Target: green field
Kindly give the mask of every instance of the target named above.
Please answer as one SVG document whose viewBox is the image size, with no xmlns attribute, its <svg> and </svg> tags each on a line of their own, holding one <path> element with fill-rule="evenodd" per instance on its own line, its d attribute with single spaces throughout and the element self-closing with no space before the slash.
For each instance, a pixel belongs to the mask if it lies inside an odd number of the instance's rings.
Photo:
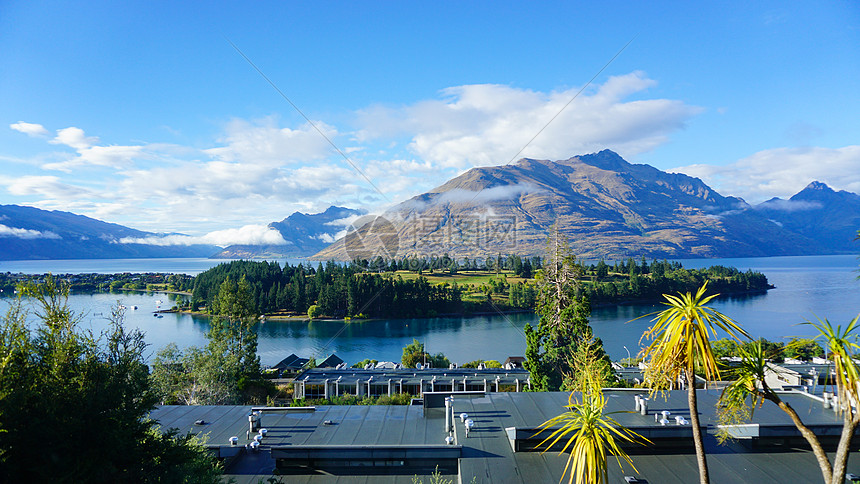
<svg viewBox="0 0 860 484">
<path fill-rule="evenodd" d="M 513 284 L 528 281 L 533 281 L 533 279 L 526 279 L 514 275 L 513 271 L 502 271 L 498 274 L 493 271 L 460 271 L 456 274 L 452 275 L 446 272 L 436 271 L 434 273 L 424 272 L 419 276 L 425 277 L 431 284 L 441 284 L 445 283 L 463 285 L 471 284 L 477 286 L 489 283 L 490 279 L 503 280 L 509 284 Z M 405 280 L 413 280 L 418 278 L 419 274 L 415 272 L 405 271 L 398 271 L 393 275 L 400 276 Z M 393 274 L 389 272 L 386 274 Z"/>
</svg>

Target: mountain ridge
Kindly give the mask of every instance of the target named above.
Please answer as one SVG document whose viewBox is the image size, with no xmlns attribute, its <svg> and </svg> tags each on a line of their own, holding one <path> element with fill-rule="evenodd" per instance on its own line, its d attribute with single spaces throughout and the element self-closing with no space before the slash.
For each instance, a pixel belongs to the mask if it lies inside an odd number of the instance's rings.
<svg viewBox="0 0 860 484">
<path fill-rule="evenodd" d="M 494 255 L 499 252 L 531 255 L 543 253 L 549 230 L 554 225 L 569 237 L 572 249 L 580 256 L 590 258 L 617 258 L 643 255 L 662 258 L 744 257 L 838 253 L 843 250 L 800 232 L 786 229 L 785 224 L 754 208 L 740 198 L 723 196 L 699 179 L 678 173 L 667 173 L 648 165 L 631 164 L 609 149 L 557 161 L 524 158 L 511 165 L 473 168 L 435 188 L 401 203 L 383 214 L 393 227 L 381 239 L 390 256 L 392 241 L 397 239 L 397 256 L 449 254 L 454 257 Z M 515 240 L 481 239 L 481 233 L 465 234 L 463 223 L 468 219 L 479 222 L 490 217 L 508 217 Z M 341 239 L 311 258 L 349 260 L 356 252 L 356 245 Z M 358 229 L 356 240 L 372 240 L 371 234 Z M 374 252 L 374 247 L 363 247 L 357 253 Z"/>
<path fill-rule="evenodd" d="M 206 257 L 217 251 L 217 247 L 203 244 L 186 246 L 178 245 L 156 245 L 122 242 L 123 239 L 144 239 L 168 235 L 147 232 L 65 211 L 49 211 L 21 205 L 0 205 L 0 260 L 80 259 L 147 258 L 174 257 Z"/>
<path fill-rule="evenodd" d="M 801 234 L 819 244 L 840 252 L 857 252 L 858 246 L 854 239 L 860 226 L 860 195 L 842 190 L 836 191 L 822 182 L 812 181 L 808 186 L 787 200 L 774 198 L 753 207 L 771 220 L 794 232 Z"/>
<path fill-rule="evenodd" d="M 286 244 L 276 245 L 231 245 L 211 256 L 211 258 L 240 259 L 304 258 L 323 249 L 334 240 L 334 235 L 346 228 L 333 225 L 337 221 L 364 214 L 365 211 L 335 206 L 331 206 L 324 211 L 316 214 L 308 214 L 297 211 L 280 221 L 270 223 L 267 227 L 279 231 Z"/>
</svg>

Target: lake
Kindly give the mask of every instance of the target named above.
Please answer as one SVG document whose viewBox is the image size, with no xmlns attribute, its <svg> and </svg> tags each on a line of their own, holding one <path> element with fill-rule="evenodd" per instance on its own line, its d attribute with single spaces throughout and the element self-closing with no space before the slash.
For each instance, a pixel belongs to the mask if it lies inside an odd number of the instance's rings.
<svg viewBox="0 0 860 484">
<path fill-rule="evenodd" d="M 366 358 L 399 362 L 403 347 L 415 338 L 424 343 L 430 353 L 442 352 L 453 362 L 463 363 L 477 359 L 504 360 L 507 356 L 524 355 L 525 341 L 522 329 L 527 323 L 536 324 L 537 318 L 533 313 L 462 318 L 441 318 L 402 320 L 378 320 L 348 323 L 327 321 L 301 322 L 267 322 L 258 326 L 259 341 L 258 350 L 263 364 L 274 364 L 290 354 L 324 357 L 333 352 L 351 364 Z M 711 306 L 737 320 L 752 335 L 778 341 L 793 336 L 812 336 L 814 329 L 798 324 L 817 316 L 844 324 L 860 312 L 860 283 L 857 279 L 858 258 L 851 255 L 730 259 L 682 260 L 685 267 L 696 268 L 719 264 L 762 271 L 776 288 L 765 294 L 715 300 Z M 75 294 L 70 297 L 70 305 L 83 316 L 83 325 L 99 332 L 104 327 L 111 308 L 119 300 L 126 306 L 140 307 L 126 312 L 127 325 L 143 329 L 153 353 L 172 341 L 181 346 L 204 345 L 208 319 L 179 314 L 164 314 L 162 318 L 155 317 L 156 301 L 163 301 L 162 308 L 169 307 L 174 296 L 160 293 L 120 293 L 116 294 Z M 223 261 L 207 259 L 131 259 L 125 260 L 53 261 L 0 261 L 0 271 L 39 273 L 99 272 L 168 272 L 196 274 Z M 649 325 L 647 318 L 629 323 L 633 319 L 660 309 L 660 305 L 626 305 L 595 309 L 590 320 L 596 335 L 602 338 L 606 350 L 614 360 L 638 352 L 640 335 Z"/>
</svg>

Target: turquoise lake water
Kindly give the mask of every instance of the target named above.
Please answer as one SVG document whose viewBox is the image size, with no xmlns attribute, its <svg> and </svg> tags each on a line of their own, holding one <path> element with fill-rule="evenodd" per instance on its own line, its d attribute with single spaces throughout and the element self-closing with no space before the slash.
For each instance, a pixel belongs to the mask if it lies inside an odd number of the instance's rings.
<svg viewBox="0 0 860 484">
<path fill-rule="evenodd" d="M 478 359 L 498 359 L 524 354 L 525 342 L 522 329 L 526 323 L 536 324 L 537 318 L 533 313 L 462 318 L 442 318 L 407 320 L 380 320 L 350 323 L 322 321 L 308 322 L 269 322 L 258 325 L 259 341 L 258 350 L 263 364 L 273 364 L 290 354 L 323 357 L 334 352 L 350 364 L 365 358 L 399 361 L 403 347 L 414 339 L 424 342 L 430 353 L 442 352 L 454 362 L 462 363 Z M 711 305 L 741 323 L 751 334 L 773 340 L 814 334 L 810 327 L 797 324 L 817 316 L 844 323 L 860 313 L 860 286 L 857 257 L 848 255 L 731 259 L 683 260 L 684 267 L 700 267 L 718 264 L 762 271 L 776 288 L 766 294 L 715 300 Z M 177 314 L 166 314 L 159 318 L 153 316 L 157 301 L 163 301 L 162 307 L 169 307 L 173 296 L 167 294 L 121 293 L 117 294 L 77 294 L 70 297 L 71 307 L 83 315 L 83 324 L 97 331 L 104 329 L 111 306 L 120 301 L 126 306 L 139 306 L 138 310 L 127 310 L 126 324 L 144 330 L 153 353 L 172 341 L 180 346 L 205 345 L 206 319 Z M 170 272 L 196 274 L 223 261 L 204 259 L 131 259 L 125 260 L 51 261 L 1 261 L 0 271 L 32 273 L 125 272 Z M 649 324 L 647 319 L 629 322 L 633 319 L 660 309 L 659 305 L 627 305 L 595 309 L 590 320 L 596 335 L 602 338 L 606 350 L 614 360 L 638 352 L 640 337 Z"/>
</svg>

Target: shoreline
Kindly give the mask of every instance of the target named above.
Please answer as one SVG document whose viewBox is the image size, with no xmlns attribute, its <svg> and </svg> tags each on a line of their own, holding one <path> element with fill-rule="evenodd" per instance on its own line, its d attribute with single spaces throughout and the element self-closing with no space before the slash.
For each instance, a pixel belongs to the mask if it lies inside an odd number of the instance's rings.
<svg viewBox="0 0 860 484">
<path fill-rule="evenodd" d="M 536 309 L 513 309 L 501 311 L 486 311 L 455 313 L 446 313 L 430 316 L 407 318 L 333 318 L 325 317 L 312 319 L 305 315 L 288 315 L 266 314 L 259 316 L 258 321 L 262 324 L 269 322 L 282 322 L 286 323 L 297 322 L 336 322 L 340 323 L 367 322 L 394 319 L 414 319 L 423 320 L 441 318 L 463 318 L 515 314 L 536 313 Z M 612 303 L 593 303 L 592 308 L 603 308 L 616 306 L 645 305 L 649 304 L 658 305 L 664 301 L 648 298 L 642 299 L 629 299 Z M 185 314 L 195 317 L 211 318 L 217 316 L 209 313 L 171 308 L 153 311 L 160 314 L 175 313 Z M 740 296 L 766 295 L 769 290 L 776 287 L 772 286 L 765 290 L 756 290 L 721 293 L 715 300 L 731 297 Z M 138 289 L 136 290 L 123 290 L 129 292 L 159 292 L 186 295 L 190 296 L 190 293 L 167 291 L 150 291 Z"/>
<path fill-rule="evenodd" d="M 393 319 L 410 319 L 425 320 L 439 318 L 464 318 L 513 314 L 524 314 L 529 313 L 536 314 L 536 309 L 510 309 L 506 310 L 498 310 L 452 313 L 442 313 L 432 316 L 427 316 L 404 318 L 381 317 L 356 319 L 357 318 L 337 318 L 325 317 L 312 319 L 305 315 L 290 315 L 264 314 L 259 317 L 259 322 L 282 322 L 286 323 L 299 322 L 369 322 Z M 610 302 L 592 303 L 592 309 L 618 306 L 643 305 L 660 305 L 665 300 L 657 298 L 629 298 L 620 301 Z M 122 289 L 111 291 L 99 290 L 82 290 L 73 292 L 84 294 L 96 294 L 147 293 L 161 293 L 193 297 L 191 292 L 181 291 L 137 289 Z M 727 298 L 761 295 L 766 295 L 770 289 L 777 289 L 770 283 L 768 289 L 726 292 L 720 293 L 714 300 L 719 300 Z M 210 318 L 216 316 L 209 313 L 179 309 L 168 308 L 152 311 L 156 314 L 178 313 L 185 314 L 195 317 Z"/>
</svg>

